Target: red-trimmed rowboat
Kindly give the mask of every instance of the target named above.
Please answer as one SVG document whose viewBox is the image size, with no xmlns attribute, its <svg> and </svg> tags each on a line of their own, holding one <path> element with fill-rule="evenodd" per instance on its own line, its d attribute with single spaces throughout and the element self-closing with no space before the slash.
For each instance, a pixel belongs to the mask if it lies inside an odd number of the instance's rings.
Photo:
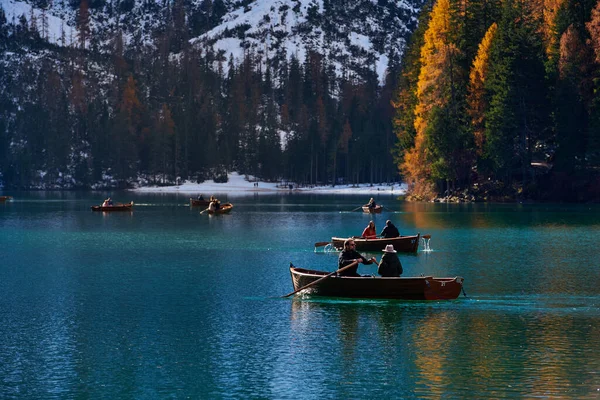
<svg viewBox="0 0 600 400">
<path fill-rule="evenodd" d="M 353 237 L 354 243 L 355 241 L 357 251 L 368 251 L 381 252 L 388 244 L 392 244 L 397 252 L 408 253 L 414 253 L 418 251 L 418 249 L 420 238 L 420 232 L 416 235 L 412 236 L 403 236 L 392 238 L 386 238 L 366 239 L 359 237 Z M 342 250 L 344 242 L 348 238 L 336 237 L 332 237 L 331 242 L 336 249 Z"/>
<path fill-rule="evenodd" d="M 211 211 L 207 209 L 205 211 L 209 214 L 224 214 L 228 213 L 232 210 L 233 206 L 231 203 L 224 203 L 222 204 L 221 204 L 220 208 L 214 211 Z"/>
<path fill-rule="evenodd" d="M 366 205 L 365 204 L 362 208 L 364 213 L 381 213 L 383 209 L 383 206 L 379 205 L 374 206 L 376 207 L 371 208 Z"/>
<path fill-rule="evenodd" d="M 319 296 L 355 298 L 381 299 L 418 300 L 452 300 L 458 298 L 462 290 L 464 278 L 458 276 L 453 278 L 442 278 L 429 276 L 417 277 L 353 277 L 333 275 L 307 288 L 305 292 Z M 309 270 L 295 267 L 291 265 L 289 269 L 295 291 L 329 274 L 328 272 Z"/>
<path fill-rule="evenodd" d="M 190 206 L 194 207 L 198 206 L 203 207 L 207 207 L 210 203 L 210 201 L 208 200 L 199 200 L 191 198 L 190 199 Z"/>
<path fill-rule="evenodd" d="M 132 202 L 124 204 L 117 204 L 110 206 L 101 206 L 103 205 L 96 206 L 92 206 L 91 209 L 93 211 L 132 211 L 133 203 L 134 205 L 133 200 Z"/>
</svg>

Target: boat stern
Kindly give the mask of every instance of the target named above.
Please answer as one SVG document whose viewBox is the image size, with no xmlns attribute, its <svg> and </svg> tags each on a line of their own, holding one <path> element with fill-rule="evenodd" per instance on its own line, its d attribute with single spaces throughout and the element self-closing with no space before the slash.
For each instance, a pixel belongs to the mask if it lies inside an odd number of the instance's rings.
<svg viewBox="0 0 600 400">
<path fill-rule="evenodd" d="M 426 300 L 450 300 L 458 298 L 462 290 L 464 278 L 459 276 L 452 278 L 431 278 L 426 280 L 426 287 L 424 294 Z"/>
</svg>

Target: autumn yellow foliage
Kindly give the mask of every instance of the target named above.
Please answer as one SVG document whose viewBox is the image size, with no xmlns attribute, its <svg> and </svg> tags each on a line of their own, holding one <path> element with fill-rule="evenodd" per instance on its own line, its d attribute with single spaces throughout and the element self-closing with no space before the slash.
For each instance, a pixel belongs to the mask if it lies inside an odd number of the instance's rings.
<svg viewBox="0 0 600 400">
<path fill-rule="evenodd" d="M 428 27 L 424 36 L 424 43 L 421 49 L 421 67 L 417 87 L 417 101 L 414 124 L 416 132 L 414 147 L 405 153 L 404 162 L 399 167 L 415 193 L 420 192 L 428 197 L 434 197 L 433 185 L 428 180 L 430 173 L 430 160 L 428 156 L 426 134 L 432 110 L 436 107 L 444 107 L 447 102 L 453 77 L 451 72 L 458 50 L 455 44 L 451 41 L 450 10 L 450 0 L 438 0 L 432 10 Z"/>
<path fill-rule="evenodd" d="M 471 119 L 477 152 L 481 155 L 484 143 L 484 122 L 487 105 L 485 101 L 484 90 L 485 80 L 488 72 L 489 62 L 489 53 L 491 45 L 498 28 L 497 24 L 493 23 L 490 27 L 479 45 L 477 54 L 475 58 L 471 69 L 469 78 L 468 109 Z"/>
</svg>

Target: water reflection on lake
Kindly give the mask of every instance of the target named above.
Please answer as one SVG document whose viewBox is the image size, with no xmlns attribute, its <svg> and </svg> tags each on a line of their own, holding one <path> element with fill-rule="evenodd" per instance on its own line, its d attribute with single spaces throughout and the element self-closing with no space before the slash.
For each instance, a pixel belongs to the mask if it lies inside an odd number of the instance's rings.
<svg viewBox="0 0 600 400">
<path fill-rule="evenodd" d="M 189 195 L 110 193 L 113 200 L 136 203 L 132 213 L 93 213 L 89 208 L 110 194 L 39 192 L 14 194 L 14 200 L 0 206 L 0 337 L 0 398 L 318 398 L 560 398 L 597 399 L 600 393 L 600 346 L 600 254 L 596 249 L 600 232 L 599 206 L 405 204 L 385 195 L 375 199 L 386 207 L 380 216 L 351 212 L 366 199 L 349 196 L 306 195 L 227 197 L 236 206 L 230 215 L 208 216 L 188 206 Z M 418 302 L 330 299 L 301 295 L 284 299 L 279 297 L 292 291 L 288 265 L 334 271 L 338 253 L 314 251 L 314 242 L 359 234 L 371 218 L 381 231 L 386 219 L 392 219 L 403 234 L 431 234 L 430 251 L 400 256 L 406 275 L 464 276 L 467 296 L 451 302 Z M 361 273 L 376 273 L 376 266 L 361 266 Z"/>
</svg>

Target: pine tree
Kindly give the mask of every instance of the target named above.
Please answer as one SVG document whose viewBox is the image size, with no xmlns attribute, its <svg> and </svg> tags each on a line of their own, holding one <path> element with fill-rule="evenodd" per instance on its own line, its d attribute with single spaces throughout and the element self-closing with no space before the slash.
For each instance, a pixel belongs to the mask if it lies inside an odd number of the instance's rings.
<svg viewBox="0 0 600 400">
<path fill-rule="evenodd" d="M 30 9 L 30 19 L 29 34 L 31 39 L 35 41 L 39 40 L 40 39 L 40 35 L 37 18 L 37 17 L 32 6 Z"/>
<path fill-rule="evenodd" d="M 560 41 L 560 51 L 558 63 L 559 81 L 557 87 L 556 121 L 557 147 L 554 166 L 555 170 L 571 172 L 576 167 L 578 163 L 584 160 L 587 142 L 588 126 L 587 101 L 589 97 L 585 92 L 585 88 L 590 85 L 585 83 L 586 79 L 584 75 L 586 60 L 591 57 L 581 40 L 580 35 L 575 28 L 571 26 L 563 34 Z"/>
<path fill-rule="evenodd" d="M 47 11 L 47 6 L 43 7 L 41 13 L 40 17 L 41 19 L 40 23 L 41 27 L 41 38 L 47 42 L 49 39 L 49 27 Z"/>
<path fill-rule="evenodd" d="M 591 86 L 593 89 L 593 94 L 590 100 L 590 105 L 589 110 L 590 120 L 588 144 L 586 151 L 586 159 L 590 166 L 595 167 L 600 166 L 600 2 L 598 2 L 591 12 L 591 18 L 585 25 L 586 29 L 590 36 L 589 40 L 589 44 L 593 53 L 594 63 L 588 64 L 590 69 L 590 76 L 593 80 Z"/>
<path fill-rule="evenodd" d="M 142 116 L 143 108 L 137 94 L 137 85 L 132 75 L 127 78 L 127 81 L 123 91 L 112 131 L 113 137 L 112 167 L 115 176 L 123 185 L 136 174 L 138 157 L 137 152 L 137 146 L 138 140 L 142 131 Z"/>
<path fill-rule="evenodd" d="M 76 19 L 76 24 L 78 33 L 78 37 L 79 47 L 82 49 L 86 49 L 89 40 L 91 35 L 90 21 L 89 6 L 87 0 L 81 0 L 78 11 Z"/>
<path fill-rule="evenodd" d="M 281 140 L 278 132 L 277 111 L 274 95 L 272 88 L 271 71 L 267 66 L 264 83 L 263 96 L 263 104 L 261 108 L 262 116 L 260 121 L 258 151 L 257 159 L 260 166 L 260 176 L 265 179 L 275 180 L 281 177 Z"/>
<path fill-rule="evenodd" d="M 8 40 L 9 32 L 7 20 L 5 12 L 1 4 L 0 6 L 0 50 L 7 48 L 8 44 Z"/>
<path fill-rule="evenodd" d="M 486 95 L 484 89 L 489 67 L 489 54 L 491 45 L 497 30 L 497 24 L 495 23 L 490 26 L 479 46 L 478 52 L 471 69 L 469 83 L 468 104 L 469 106 L 468 111 L 471 118 L 472 130 L 478 155 L 482 154 L 484 146 L 484 141 L 485 117 L 488 107 Z"/>
<path fill-rule="evenodd" d="M 159 111 L 155 117 L 155 122 L 152 136 L 151 169 L 154 177 L 154 181 L 157 182 L 157 176 L 161 177 L 160 181 L 164 184 L 171 181 L 167 178 L 173 175 L 173 158 L 175 127 L 175 123 L 172 118 L 171 112 L 167 104 L 163 103 Z"/>
<path fill-rule="evenodd" d="M 520 175 L 521 180 L 527 180 L 533 153 L 549 134 L 548 97 L 546 89 L 543 48 L 539 33 L 539 23 L 536 16 L 524 0 L 505 0 L 502 18 L 498 25 L 497 33 L 490 50 L 489 72 L 485 84 L 485 90 L 490 94 L 489 107 L 485 124 L 485 142 L 481 165 L 485 172 L 493 175 L 508 184 Z"/>
<path fill-rule="evenodd" d="M 452 182 L 465 179 L 470 165 L 463 118 L 464 110 L 464 96 L 462 92 L 465 80 L 465 73 L 460 66 L 460 51 L 453 41 L 456 33 L 452 31 L 451 16 L 454 11 L 449 0 L 439 0 L 433 7 L 428 27 L 424 37 L 424 44 L 421 50 L 421 68 L 417 88 L 418 102 L 415 109 L 415 129 L 416 133 L 415 147 L 406 153 L 404 162 L 401 167 L 416 197 L 421 198 L 430 197 L 436 192 L 434 185 L 436 181 L 447 180 Z"/>
<path fill-rule="evenodd" d="M 404 163 L 406 152 L 414 147 L 416 134 L 414 121 L 415 119 L 415 109 L 418 101 L 417 94 L 417 84 L 421 68 L 420 51 L 424 41 L 424 36 L 429 22 L 431 7 L 431 2 L 424 5 L 419 18 L 420 24 L 413 34 L 403 56 L 402 63 L 403 67 L 399 75 L 397 88 L 392 101 L 392 105 L 395 110 L 394 116 L 392 122 L 397 141 L 393 151 L 395 163 L 400 167 Z"/>
<path fill-rule="evenodd" d="M 339 151 L 346 159 L 344 164 L 346 167 L 344 173 L 344 177 L 348 178 L 351 165 L 351 161 L 348 156 L 349 152 L 349 144 L 352 138 L 352 129 L 350 123 L 348 119 L 346 119 L 343 125 L 343 128 L 339 138 L 338 145 Z M 335 183 L 335 177 L 334 180 Z"/>
</svg>

